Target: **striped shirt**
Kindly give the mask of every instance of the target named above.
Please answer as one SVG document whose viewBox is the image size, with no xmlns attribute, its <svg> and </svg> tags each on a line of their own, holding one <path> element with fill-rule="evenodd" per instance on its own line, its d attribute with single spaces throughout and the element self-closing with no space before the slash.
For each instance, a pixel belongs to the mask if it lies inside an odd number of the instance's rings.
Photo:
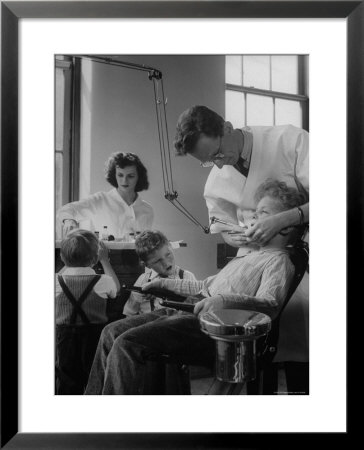
<svg viewBox="0 0 364 450">
<path fill-rule="evenodd" d="M 102 275 L 82 305 L 83 309 L 91 323 L 104 323 L 107 321 L 106 310 L 106 298 L 115 298 L 117 293 L 117 288 L 112 278 L 107 275 Z M 62 275 L 67 286 L 76 299 L 78 299 L 86 287 L 96 274 L 92 268 L 88 267 L 64 267 L 57 275 Z M 65 324 L 69 324 L 73 309 L 72 305 L 63 291 L 56 275 L 55 287 L 55 320 L 57 325 Z M 79 315 L 77 314 L 76 325 L 84 325 Z"/>
<path fill-rule="evenodd" d="M 151 312 L 151 308 L 149 300 L 147 300 L 145 296 L 137 292 L 131 292 L 130 296 L 124 307 L 123 313 L 127 316 L 133 315 L 141 313 Z M 158 273 L 151 269 L 147 269 L 145 273 L 141 274 L 134 284 L 135 287 L 140 287 L 150 281 L 157 279 L 163 279 Z M 196 281 L 195 275 L 187 270 L 183 270 L 183 281 Z M 176 265 L 174 272 L 170 277 L 164 279 L 180 279 L 179 274 L 181 269 Z M 158 298 L 154 302 L 154 306 L 155 310 L 163 308 L 159 303 Z"/>
<path fill-rule="evenodd" d="M 244 309 L 253 310 L 267 314 L 274 318 L 279 311 L 286 297 L 295 270 L 287 251 L 282 249 L 261 249 L 233 259 L 217 274 L 200 281 L 175 280 L 165 279 L 161 280 L 161 287 L 172 290 L 182 295 L 189 296 L 200 294 L 206 297 L 221 295 L 223 299 L 223 307 L 231 309 Z"/>
</svg>

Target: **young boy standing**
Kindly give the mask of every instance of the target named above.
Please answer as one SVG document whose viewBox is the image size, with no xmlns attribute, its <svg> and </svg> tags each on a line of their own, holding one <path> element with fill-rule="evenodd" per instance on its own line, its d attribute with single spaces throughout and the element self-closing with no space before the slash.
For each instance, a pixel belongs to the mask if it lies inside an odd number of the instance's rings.
<svg viewBox="0 0 364 450">
<path fill-rule="evenodd" d="M 108 259 L 108 250 L 104 243 L 100 242 L 94 233 L 80 229 L 72 232 L 61 242 L 60 257 L 66 266 L 57 274 L 55 289 L 56 354 L 56 394 L 82 394 L 84 390 L 100 333 L 107 322 L 106 307 L 107 298 L 115 298 L 120 287 L 119 281 Z M 106 275 L 97 275 L 92 268 L 99 259 Z"/>
</svg>

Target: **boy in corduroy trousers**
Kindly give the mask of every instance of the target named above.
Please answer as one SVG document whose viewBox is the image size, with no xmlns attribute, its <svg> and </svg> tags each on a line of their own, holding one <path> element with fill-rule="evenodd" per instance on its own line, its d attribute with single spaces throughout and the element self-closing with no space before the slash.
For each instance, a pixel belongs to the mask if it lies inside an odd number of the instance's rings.
<svg viewBox="0 0 364 450">
<path fill-rule="evenodd" d="M 56 383 L 56 395 L 82 395 L 87 382 L 88 376 L 101 331 L 108 321 L 106 313 L 107 298 L 115 298 L 120 288 L 120 283 L 109 261 L 107 248 L 103 242 L 99 241 L 95 234 L 86 230 L 78 229 L 68 234 L 61 244 L 60 254 L 65 267 L 57 274 L 55 288 L 56 355 L 55 367 Z M 96 264 L 99 259 L 104 271 L 104 275 L 97 275 L 92 267 Z"/>
</svg>

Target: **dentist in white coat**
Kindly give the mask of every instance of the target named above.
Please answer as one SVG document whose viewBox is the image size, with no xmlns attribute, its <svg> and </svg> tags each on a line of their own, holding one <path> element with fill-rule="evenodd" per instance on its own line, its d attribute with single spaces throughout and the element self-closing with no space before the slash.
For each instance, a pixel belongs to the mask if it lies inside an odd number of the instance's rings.
<svg viewBox="0 0 364 450">
<path fill-rule="evenodd" d="M 218 114 L 205 106 L 193 106 L 181 114 L 178 120 L 174 145 L 178 155 L 189 154 L 198 160 L 203 167 L 212 167 L 205 185 L 204 194 L 210 217 L 214 216 L 224 221 L 243 226 L 248 223 L 253 213 L 254 205 L 253 194 L 258 186 L 269 177 L 286 182 L 288 186 L 295 187 L 306 196 L 307 202 L 299 208 L 295 208 L 270 217 L 260 218 L 246 232 L 231 234 L 225 225 L 216 222 L 211 228 L 212 233 L 220 232 L 226 243 L 239 248 L 238 256 L 254 250 L 254 243 L 263 245 L 287 227 L 308 224 L 309 220 L 309 136 L 307 131 L 291 125 L 271 126 L 254 126 L 241 129 L 234 129 L 231 123 L 226 121 Z M 306 371 L 308 376 L 308 312 L 308 274 L 306 274 L 282 316 L 279 348 L 275 361 L 284 361 L 294 363 L 304 363 L 303 367 L 296 364 L 299 372 Z"/>
</svg>

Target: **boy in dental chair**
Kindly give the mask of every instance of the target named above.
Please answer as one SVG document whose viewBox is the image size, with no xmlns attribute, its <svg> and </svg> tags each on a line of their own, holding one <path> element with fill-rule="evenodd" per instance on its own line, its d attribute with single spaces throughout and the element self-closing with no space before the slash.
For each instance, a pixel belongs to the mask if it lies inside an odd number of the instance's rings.
<svg viewBox="0 0 364 450">
<path fill-rule="evenodd" d="M 201 281 L 192 281 L 173 279 L 159 279 L 148 282 L 142 287 L 146 292 L 151 288 L 164 288 L 185 296 L 200 296 L 205 297 L 196 303 L 193 314 L 179 311 L 148 323 L 148 314 L 143 315 L 146 324 L 142 327 L 132 328 L 121 334 L 113 341 L 107 338 L 107 334 L 102 333 L 99 344 L 100 351 L 96 354 L 94 362 L 101 370 L 97 384 L 90 376 L 86 394 L 140 394 L 143 381 L 146 361 L 162 355 L 171 355 L 186 364 L 212 365 L 215 352 L 215 342 L 200 330 L 198 315 L 205 312 L 223 308 L 253 310 L 267 314 L 274 319 L 282 306 L 294 275 L 294 267 L 291 261 L 286 247 L 295 238 L 296 232 L 292 227 L 278 233 L 262 248 L 253 247 L 251 252 L 233 259 L 217 274 Z M 297 225 L 300 221 L 300 207 L 306 199 L 294 188 L 290 188 L 283 182 L 275 180 L 268 180 L 257 188 L 255 218 L 267 217 L 297 207 Z"/>
</svg>

